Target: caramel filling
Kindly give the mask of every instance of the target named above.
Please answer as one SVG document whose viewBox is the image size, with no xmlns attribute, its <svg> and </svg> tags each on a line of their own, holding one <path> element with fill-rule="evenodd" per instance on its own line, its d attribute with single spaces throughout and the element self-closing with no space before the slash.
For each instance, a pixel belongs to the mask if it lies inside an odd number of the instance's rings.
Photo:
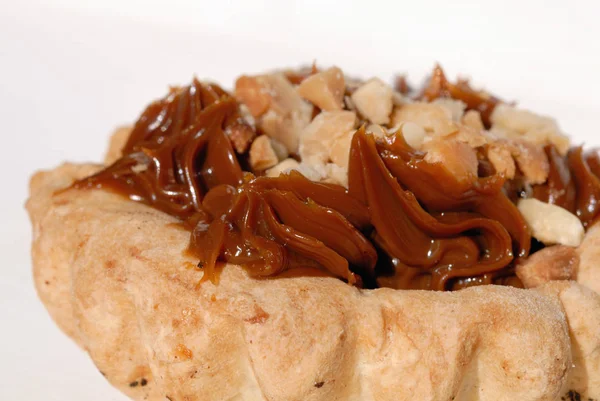
<svg viewBox="0 0 600 401">
<path fill-rule="evenodd" d="M 233 133 L 250 138 L 256 134 L 241 116 L 238 103 L 220 87 L 194 81 L 190 86 L 174 90 L 165 98 L 150 105 L 136 123 L 120 159 L 100 172 L 73 184 L 77 188 L 106 188 L 180 218 L 191 231 L 189 251 L 200 259 L 205 279 L 216 280 L 219 263 L 241 264 L 255 278 L 267 278 L 294 275 L 329 275 L 359 286 L 449 290 L 490 283 L 522 286 L 513 269 L 515 261 L 529 255 L 532 241 L 527 225 L 511 198 L 514 192 L 559 205 L 577 214 L 585 225 L 589 225 L 598 213 L 600 161 L 596 153 L 583 154 L 580 148 L 573 149 L 563 158 L 552 145 L 545 148 L 551 167 L 547 183 L 530 188 L 520 188 L 517 180 L 508 183 L 482 158 L 478 176 L 456 178 L 444 164 L 425 161 L 425 154 L 410 147 L 400 133 L 377 139 L 361 128 L 353 136 L 349 155 L 348 187 L 311 181 L 296 171 L 274 177 L 256 176 L 247 170 L 247 157 L 233 141 Z M 497 99 L 483 96 L 464 84 L 450 85 L 439 71 L 422 95 L 428 99 L 447 96 L 465 101 L 468 108 L 480 111 L 486 124 Z"/>
</svg>

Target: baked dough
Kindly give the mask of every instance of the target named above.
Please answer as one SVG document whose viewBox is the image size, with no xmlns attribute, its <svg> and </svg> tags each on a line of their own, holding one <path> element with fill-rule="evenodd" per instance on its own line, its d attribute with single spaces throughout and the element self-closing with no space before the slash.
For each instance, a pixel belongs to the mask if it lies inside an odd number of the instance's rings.
<svg viewBox="0 0 600 401">
<path fill-rule="evenodd" d="M 598 277 L 600 228 L 590 229 L 580 249 L 580 283 L 562 281 L 527 290 L 496 286 L 482 286 L 454 292 L 413 291 L 384 289 L 360 290 L 334 278 L 302 277 L 256 280 L 249 278 L 243 269 L 227 264 L 217 286 L 208 281 L 198 285 L 203 273 L 185 253 L 190 233 L 179 226 L 176 219 L 149 207 L 102 190 L 69 190 L 52 195 L 103 166 L 66 164 L 52 171 L 36 173 L 31 182 L 31 194 L 27 206 L 33 225 L 33 259 L 35 283 L 40 297 L 59 326 L 88 352 L 105 378 L 134 400 L 166 401 L 283 400 L 321 401 L 342 400 L 375 401 L 394 400 L 523 400 L 600 399 L 600 296 L 590 289 L 600 289 Z"/>
</svg>

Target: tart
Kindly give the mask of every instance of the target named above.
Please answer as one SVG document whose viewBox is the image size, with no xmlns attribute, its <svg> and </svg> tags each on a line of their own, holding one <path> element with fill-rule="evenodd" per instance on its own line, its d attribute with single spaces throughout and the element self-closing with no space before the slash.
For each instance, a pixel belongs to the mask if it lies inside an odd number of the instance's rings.
<svg viewBox="0 0 600 401">
<path fill-rule="evenodd" d="M 134 400 L 187 401 L 203 400 L 600 400 L 600 224 L 600 153 L 572 145 L 553 120 L 521 109 L 461 80 L 450 82 L 438 65 L 422 88 L 413 90 L 401 76 L 393 86 L 379 79 L 359 80 L 347 76 L 337 67 L 322 69 L 315 67 L 239 77 L 233 91 L 195 80 L 149 105 L 133 126 L 116 130 L 103 164 L 67 164 L 33 175 L 27 205 L 34 231 L 32 250 L 35 282 L 40 298 L 59 327 L 86 351 L 107 380 Z"/>
</svg>

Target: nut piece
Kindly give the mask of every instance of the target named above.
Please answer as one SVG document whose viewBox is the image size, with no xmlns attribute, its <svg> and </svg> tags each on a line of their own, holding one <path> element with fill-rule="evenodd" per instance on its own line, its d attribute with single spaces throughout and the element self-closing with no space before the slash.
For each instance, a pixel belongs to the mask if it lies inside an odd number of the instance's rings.
<svg viewBox="0 0 600 401">
<path fill-rule="evenodd" d="M 426 131 L 442 135 L 446 135 L 457 131 L 457 127 L 452 120 L 452 114 L 449 109 L 438 104 L 420 102 L 416 102 L 397 107 L 394 111 L 392 118 L 392 125 L 397 126 L 406 122 L 411 122 L 423 127 Z"/>
<path fill-rule="evenodd" d="M 467 144 L 453 140 L 449 140 L 441 138 L 429 141 L 424 143 L 423 148 L 427 153 L 424 160 L 429 163 L 440 163 L 460 182 L 471 182 L 477 177 L 478 161 L 475 151 Z"/>
<path fill-rule="evenodd" d="M 329 150 L 329 157 L 332 162 L 336 165 L 343 168 L 347 169 L 349 162 L 349 158 L 352 139 L 354 135 L 355 131 L 350 131 L 337 138 L 333 141 Z"/>
<path fill-rule="evenodd" d="M 247 106 L 248 109 L 253 117 L 258 117 L 267 112 L 271 102 L 271 98 L 265 85 L 261 81 L 260 77 L 254 77 L 242 76 L 237 79 L 235 86 L 235 98 L 240 102 Z"/>
<path fill-rule="evenodd" d="M 279 141 L 286 147 L 289 153 L 298 153 L 298 141 L 300 133 L 304 127 L 310 123 L 313 106 L 303 100 L 296 91 L 294 86 L 288 81 L 282 73 L 253 77 L 240 77 L 236 83 L 235 95 L 238 100 L 246 105 L 254 117 L 258 117 L 257 125 L 266 135 Z"/>
<path fill-rule="evenodd" d="M 405 122 L 400 127 L 402 134 L 407 144 L 413 148 L 417 150 L 421 148 L 424 142 L 426 137 L 426 133 L 424 129 L 416 123 L 410 122 Z"/>
<path fill-rule="evenodd" d="M 555 245 L 543 249 L 533 254 L 525 260 L 516 265 L 516 274 L 523 283 L 526 288 L 533 288 L 544 284 L 550 281 L 561 280 L 570 280 L 575 278 L 578 268 L 580 259 L 575 248 L 562 245 Z"/>
<path fill-rule="evenodd" d="M 345 85 L 344 76 L 341 70 L 337 67 L 332 67 L 326 70 L 310 76 L 303 81 L 297 89 L 299 95 L 311 102 L 322 110 L 328 111 L 341 110 L 343 107 L 343 100 L 345 89 Z"/>
<path fill-rule="evenodd" d="M 582 224 L 578 218 L 567 210 L 555 205 L 543 202 L 536 199 L 522 199 L 517 206 L 530 228 L 534 237 L 545 244 L 559 244 L 576 247 L 580 244 L 584 235 L 584 229 Z"/>
<path fill-rule="evenodd" d="M 281 161 L 289 157 L 289 153 L 286 147 L 280 142 L 273 138 L 270 138 L 271 145 L 279 161 L 280 160 Z"/>
<path fill-rule="evenodd" d="M 268 113 L 264 116 L 259 125 L 266 134 L 284 144 L 290 153 L 298 153 L 298 148 L 299 138 L 302 131 L 311 121 L 313 106 L 304 101 L 298 94 L 292 84 L 287 80 L 283 74 L 279 73 L 262 77 L 269 89 L 269 93 L 271 97 L 271 107 Z"/>
<path fill-rule="evenodd" d="M 527 110 L 519 109 L 506 104 L 498 104 L 491 115 L 492 131 L 503 130 L 507 132 L 511 137 L 516 138 L 520 137 L 538 145 L 553 144 L 557 147 L 560 153 L 565 155 L 569 148 L 569 140 L 562 132 L 554 120 L 548 117 L 538 115 Z"/>
<path fill-rule="evenodd" d="M 256 135 L 255 131 L 248 125 L 244 124 L 235 124 L 234 126 L 228 127 L 226 131 L 232 144 L 234 148 L 237 153 L 241 154 L 245 153 L 248 149 L 253 140 Z"/>
<path fill-rule="evenodd" d="M 438 98 L 431 102 L 433 104 L 439 105 L 447 109 L 451 114 L 452 120 L 456 122 L 460 122 L 462 118 L 466 108 L 466 104 L 464 102 L 450 98 Z"/>
<path fill-rule="evenodd" d="M 353 130 L 356 122 L 356 113 L 349 111 L 335 111 L 331 112 L 322 112 L 314 118 L 312 122 L 304 129 L 301 136 L 299 153 L 303 162 L 311 164 L 324 164 L 328 162 L 333 141 Z"/>
<path fill-rule="evenodd" d="M 481 118 L 481 114 L 475 110 L 469 110 L 462 116 L 462 123 L 469 127 L 480 131 L 485 129 L 483 122 Z"/>
<path fill-rule="evenodd" d="M 351 98 L 355 106 L 362 115 L 371 122 L 377 124 L 388 124 L 390 121 L 390 116 L 393 106 L 393 92 L 392 88 L 379 79 L 373 78 L 361 86 L 352 94 Z"/>
<path fill-rule="evenodd" d="M 510 150 L 503 146 L 500 146 L 496 144 L 491 144 L 487 151 L 487 156 L 489 160 L 498 174 L 504 175 L 508 179 L 513 179 L 516 171 L 516 167 L 512 156 Z"/>
<path fill-rule="evenodd" d="M 386 130 L 386 128 L 381 126 L 382 125 L 375 124 L 371 124 L 367 126 L 365 130 L 367 134 L 372 134 L 375 138 L 382 139 L 391 134 L 391 133 Z"/>
<path fill-rule="evenodd" d="M 323 182 L 331 183 L 343 186 L 346 188 L 348 187 L 348 172 L 347 168 L 344 168 L 332 163 L 330 163 L 325 166 L 326 177 Z"/>
<path fill-rule="evenodd" d="M 513 156 L 518 166 L 523 173 L 529 183 L 534 184 L 543 184 L 547 179 L 550 168 L 548 159 L 542 147 L 533 143 L 523 140 L 518 140 L 516 139 L 512 141 L 513 147 Z"/>
<path fill-rule="evenodd" d="M 277 156 L 271 144 L 270 138 L 264 135 L 263 135 L 256 138 L 250 147 L 249 158 L 250 165 L 253 170 L 263 170 L 275 166 L 278 162 Z"/>
<path fill-rule="evenodd" d="M 458 131 L 448 136 L 459 141 L 467 144 L 473 148 L 481 147 L 489 142 L 489 138 L 485 135 L 485 131 L 479 130 L 463 124 L 452 124 L 458 126 Z"/>
<path fill-rule="evenodd" d="M 298 171 L 307 178 L 312 181 L 322 181 L 327 175 L 326 168 L 324 164 L 309 164 L 302 161 L 298 167 Z"/>
<path fill-rule="evenodd" d="M 266 171 L 266 175 L 270 177 L 277 177 L 282 173 L 286 173 L 292 170 L 299 170 L 299 163 L 294 159 L 288 158 L 271 168 Z"/>
</svg>

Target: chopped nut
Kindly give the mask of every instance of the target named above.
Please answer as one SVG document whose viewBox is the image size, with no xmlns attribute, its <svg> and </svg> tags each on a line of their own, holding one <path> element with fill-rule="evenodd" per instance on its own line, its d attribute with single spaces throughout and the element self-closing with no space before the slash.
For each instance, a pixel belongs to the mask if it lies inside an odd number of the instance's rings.
<svg viewBox="0 0 600 401">
<path fill-rule="evenodd" d="M 424 129 L 420 126 L 412 122 L 404 122 L 400 128 L 404 139 L 408 145 L 415 149 L 421 149 L 426 137 L 426 133 Z"/>
<path fill-rule="evenodd" d="M 523 173 L 528 182 L 532 184 L 540 184 L 545 182 L 549 173 L 549 162 L 545 153 L 542 147 L 526 141 L 524 140 L 513 140 L 513 155 L 519 168 Z"/>
<path fill-rule="evenodd" d="M 334 139 L 329 150 L 329 156 L 330 160 L 338 166 L 345 168 L 347 168 L 349 163 L 350 148 L 353 136 L 355 131 L 349 131 L 344 134 Z"/>
<path fill-rule="evenodd" d="M 516 167 L 514 161 L 511 154 L 510 150 L 505 147 L 501 146 L 497 144 L 492 144 L 487 151 L 487 156 L 489 160 L 498 174 L 504 175 L 507 179 L 511 179 L 515 177 Z"/>
<path fill-rule="evenodd" d="M 341 110 L 343 107 L 343 100 L 345 89 L 344 75 L 338 67 L 332 67 L 326 70 L 310 76 L 303 81 L 297 89 L 298 93 L 304 98 L 308 100 L 321 109 L 326 111 Z"/>
<path fill-rule="evenodd" d="M 327 182 L 343 186 L 347 188 L 348 186 L 348 172 L 347 168 L 341 167 L 336 164 L 330 163 L 325 166 L 326 175 L 325 182 Z"/>
<path fill-rule="evenodd" d="M 499 104 L 491 115 L 492 130 L 505 130 L 506 133 L 514 137 L 522 137 L 528 141 L 539 145 L 554 144 L 558 149 L 561 154 L 565 155 L 569 148 L 569 140 L 562 132 L 554 120 L 548 117 L 538 115 L 529 111 L 516 108 L 506 104 Z"/>
<path fill-rule="evenodd" d="M 281 73 L 255 77 L 241 77 L 236 84 L 236 98 L 248 106 L 253 116 L 261 117 L 257 122 L 260 129 L 268 136 L 275 139 L 284 144 L 289 153 L 297 153 L 300 133 L 311 121 L 313 106 L 306 102 L 299 96 L 294 87 Z M 268 105 L 265 101 L 268 96 Z"/>
<path fill-rule="evenodd" d="M 434 121 L 433 124 L 434 130 L 433 130 L 435 134 L 442 137 L 446 137 L 454 135 L 460 133 L 460 129 L 457 124 L 450 120 L 440 121 Z"/>
<path fill-rule="evenodd" d="M 389 133 L 385 128 L 380 125 L 376 124 L 371 124 L 366 127 L 366 133 L 367 133 L 371 134 L 377 138 L 383 138 L 390 134 Z"/>
<path fill-rule="evenodd" d="M 392 125 L 397 126 L 406 122 L 411 122 L 420 126 L 429 132 L 441 133 L 448 134 L 448 130 L 449 124 L 453 124 L 452 119 L 452 113 L 446 108 L 438 104 L 420 102 L 416 102 L 397 107 L 392 114 Z M 454 132 L 458 129 L 454 124 Z"/>
<path fill-rule="evenodd" d="M 268 89 L 268 93 L 271 97 L 271 109 L 275 111 L 277 114 L 286 115 L 294 111 L 298 111 L 303 109 L 310 114 L 312 111 L 312 106 L 305 102 L 297 92 L 292 84 L 287 80 L 283 74 L 277 73 L 263 76 L 262 79 Z"/>
<path fill-rule="evenodd" d="M 477 177 L 478 161 L 475 151 L 471 147 L 464 143 L 453 140 L 441 139 L 434 139 L 424 143 L 423 148 L 427 153 L 424 160 L 429 163 L 441 163 L 459 182 L 471 181 Z"/>
<path fill-rule="evenodd" d="M 270 177 L 277 177 L 282 173 L 286 173 L 292 170 L 299 170 L 299 163 L 295 159 L 289 158 L 282 161 L 278 164 L 271 168 L 266 171 L 266 175 Z"/>
<path fill-rule="evenodd" d="M 255 131 L 249 126 L 244 124 L 235 124 L 232 126 L 227 128 L 226 132 L 234 148 L 237 153 L 241 154 L 245 153 L 248 149 L 253 140 L 256 135 Z"/>
<path fill-rule="evenodd" d="M 447 109 L 451 114 L 452 120 L 457 122 L 461 121 L 466 108 L 466 104 L 464 102 L 450 98 L 436 98 L 432 103 L 443 107 Z"/>
<path fill-rule="evenodd" d="M 533 199 L 523 199 L 518 203 L 518 208 L 528 224 L 534 237 L 545 244 L 560 244 L 570 246 L 578 246 L 582 241 L 584 234 L 584 229 L 582 224 L 576 216 L 565 209 L 558 206 L 543 202 Z"/>
<path fill-rule="evenodd" d="M 298 171 L 303 175 L 310 180 L 315 181 L 320 181 L 324 179 L 327 175 L 326 167 L 325 164 L 320 164 L 316 163 L 314 164 L 310 164 L 303 162 L 298 166 Z"/>
<path fill-rule="evenodd" d="M 467 126 L 477 130 L 484 130 L 485 128 L 479 112 L 475 110 L 469 110 L 463 115 L 462 119 L 462 123 Z"/>
<path fill-rule="evenodd" d="M 481 147 L 490 141 L 484 134 L 484 131 L 478 130 L 470 127 L 463 124 L 458 124 L 458 131 L 452 134 L 448 137 L 467 144 L 473 148 Z"/>
<path fill-rule="evenodd" d="M 271 98 L 266 87 L 261 81 L 260 77 L 254 77 L 242 76 L 237 79 L 235 86 L 235 98 L 240 102 L 247 106 L 250 112 L 253 117 L 258 117 L 264 114 L 270 108 Z"/>
<path fill-rule="evenodd" d="M 332 112 L 323 112 L 318 115 L 313 120 L 303 131 L 300 140 L 300 149 L 299 151 L 302 161 L 311 164 L 323 164 L 328 162 L 333 140 L 346 134 L 354 129 L 356 121 L 356 116 L 354 112 L 348 111 L 334 111 Z"/>
<path fill-rule="evenodd" d="M 240 102 L 239 107 L 240 113 L 243 119 L 250 127 L 254 129 L 256 126 L 256 122 L 254 117 L 251 113 L 249 109 L 245 104 L 241 103 Z"/>
<path fill-rule="evenodd" d="M 357 89 L 351 96 L 353 102 L 360 114 L 373 123 L 380 124 L 388 124 L 390 121 L 390 116 L 393 106 L 393 92 L 392 88 L 379 79 L 375 78 L 368 81 Z"/>
<path fill-rule="evenodd" d="M 278 158 L 274 151 L 269 137 L 263 135 L 256 138 L 251 145 L 249 153 L 249 161 L 252 168 L 259 171 L 275 166 L 278 162 Z"/>
<path fill-rule="evenodd" d="M 272 147 L 279 161 L 286 159 L 287 157 L 288 159 L 289 153 L 286 147 L 280 142 L 273 138 L 270 138 L 271 144 Z"/>
<path fill-rule="evenodd" d="M 575 248 L 562 245 L 555 245 L 543 249 L 533 254 L 523 261 L 517 264 L 515 272 L 526 288 L 533 288 L 555 280 L 569 280 L 575 278 L 578 268 L 580 260 Z"/>
<path fill-rule="evenodd" d="M 268 136 L 274 138 L 286 146 L 286 149 L 291 153 L 296 153 L 298 148 L 298 139 L 303 127 L 303 124 L 299 124 L 296 120 L 289 117 L 285 117 L 278 114 L 272 110 L 270 110 L 261 118 L 259 125 L 263 132 Z"/>
</svg>

